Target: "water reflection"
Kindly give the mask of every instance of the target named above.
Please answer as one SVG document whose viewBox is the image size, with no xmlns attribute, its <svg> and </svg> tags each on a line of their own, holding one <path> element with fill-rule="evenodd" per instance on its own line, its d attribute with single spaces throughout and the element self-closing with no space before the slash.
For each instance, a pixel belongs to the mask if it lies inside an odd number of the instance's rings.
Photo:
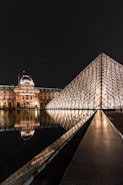
<svg viewBox="0 0 123 185">
<path fill-rule="evenodd" d="M 24 139 L 30 139 L 35 133 L 35 129 L 41 128 L 44 127 L 56 126 L 57 125 L 53 125 L 53 121 L 51 117 L 47 115 L 45 111 L 33 110 L 28 110 L 12 111 L 6 110 L 8 111 L 2 110 L 0 110 L 0 132 L 11 131 L 16 131 L 16 130 L 20 132 L 20 136 Z"/>
<path fill-rule="evenodd" d="M 40 171 L 57 155 L 68 142 L 79 130 L 87 121 L 94 113 L 96 111 L 90 110 L 47 110 L 47 114 L 44 118 L 42 113 L 39 117 L 40 117 L 41 125 L 37 128 L 37 132 L 41 126 L 42 125 L 49 126 L 53 129 L 47 129 L 47 131 L 46 132 L 43 128 L 42 130 L 43 131 L 38 134 L 39 139 L 37 141 L 37 137 L 32 147 L 32 143 L 28 149 L 28 145 L 27 144 L 25 152 L 26 157 L 28 152 L 29 156 L 33 151 L 29 161 L 29 157 L 26 161 L 23 157 L 23 160 L 25 160 L 25 165 L 19 165 L 21 166 L 20 170 L 19 168 L 15 170 L 15 173 L 14 173 L 5 180 L 3 184 L 17 184 L 19 183 L 21 178 L 25 179 L 25 176 L 28 182 L 28 177 L 29 177 L 35 173 L 35 171 L 41 172 Z M 20 150 L 19 153 L 19 158 L 21 157 L 22 159 L 23 151 L 21 152 L 22 154 L 20 155 Z M 20 120 L 19 124 L 21 123 L 21 119 L 19 117 L 18 120 Z M 36 152 L 35 151 L 35 147 L 37 147 L 38 148 Z M 45 120 L 45 123 L 41 122 Z M 25 114 L 26 120 L 27 118 Z M 48 123 L 50 120 L 50 124 Z"/>
<path fill-rule="evenodd" d="M 58 127 L 60 126 L 66 130 L 70 129 L 80 121 L 84 122 L 95 112 L 92 110 L 48 110 L 45 112 L 46 111 L 32 110 L 28 110 L 12 111 L 8 111 L 0 110 L 0 131 L 7 131 L 18 130 L 23 138 L 25 137 L 25 138 L 29 136 L 33 136 L 35 132 L 35 129 L 38 129 L 44 127 Z"/>
<path fill-rule="evenodd" d="M 34 157 L 41 152 L 55 141 L 62 135 L 65 133 L 65 129 L 60 126 L 60 124 L 54 122 L 52 118 L 44 111 L 34 110 L 30 110 L 10 111 L 0 110 L 0 182 L 4 180 L 12 173 L 13 173 L 25 164 Z"/>
<path fill-rule="evenodd" d="M 27 140 L 31 138 L 29 137 L 32 137 L 33 136 L 35 132 L 35 128 L 39 127 L 40 125 L 40 123 L 39 122 L 35 123 L 34 121 L 26 120 L 22 120 L 24 121 L 20 121 L 19 125 L 18 123 L 16 124 L 15 122 L 14 127 L 16 128 L 20 131 L 21 137 L 26 140 L 27 138 Z"/>
<path fill-rule="evenodd" d="M 40 126 L 39 117 L 38 119 L 38 114 L 37 110 L 33 111 L 28 110 L 24 111 L 20 111 L 16 114 L 17 115 L 13 117 L 15 117 L 14 128 L 18 129 L 20 132 L 21 137 L 25 140 L 29 140 L 34 134 L 35 133 L 35 129 L 39 127 Z"/>
<path fill-rule="evenodd" d="M 63 128 L 67 130 L 71 128 L 81 121 L 81 122 L 85 123 L 90 117 L 95 112 L 92 110 L 47 110 L 47 112 L 52 119 L 53 119 L 55 123 L 59 123 Z"/>
</svg>

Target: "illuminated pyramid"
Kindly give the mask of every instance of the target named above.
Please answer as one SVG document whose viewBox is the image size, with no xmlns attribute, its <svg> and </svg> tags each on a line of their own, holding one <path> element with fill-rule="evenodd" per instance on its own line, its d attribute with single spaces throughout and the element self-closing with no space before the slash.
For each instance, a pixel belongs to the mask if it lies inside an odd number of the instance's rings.
<svg viewBox="0 0 123 185">
<path fill-rule="evenodd" d="M 60 94 L 47 104 L 46 109 L 111 109 L 122 108 L 123 106 L 123 65 L 119 64 L 119 63 L 103 53 L 101 53 L 80 73 L 61 91 Z"/>
</svg>

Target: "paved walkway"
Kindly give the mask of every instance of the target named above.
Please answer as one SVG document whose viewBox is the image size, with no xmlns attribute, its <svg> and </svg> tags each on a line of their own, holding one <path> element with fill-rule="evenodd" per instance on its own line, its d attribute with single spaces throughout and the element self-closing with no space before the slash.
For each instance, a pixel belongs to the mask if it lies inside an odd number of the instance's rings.
<svg viewBox="0 0 123 185">
<path fill-rule="evenodd" d="M 103 112 L 99 111 L 98 110 L 90 125 L 77 150 L 61 181 L 60 185 L 123 185 L 123 141 L 116 129 L 112 125 L 108 119 Z"/>
</svg>

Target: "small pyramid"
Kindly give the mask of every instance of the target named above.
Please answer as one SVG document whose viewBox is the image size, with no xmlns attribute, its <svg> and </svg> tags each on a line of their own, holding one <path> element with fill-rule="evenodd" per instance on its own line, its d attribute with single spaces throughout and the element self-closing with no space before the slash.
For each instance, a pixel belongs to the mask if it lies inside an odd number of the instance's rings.
<svg viewBox="0 0 123 185">
<path fill-rule="evenodd" d="M 115 109 L 119 108 L 118 109 L 123 107 L 123 65 L 122 65 L 116 61 L 105 54 L 101 53 L 81 72 L 61 91 L 59 95 L 52 100 L 47 104 L 46 109 Z"/>
</svg>

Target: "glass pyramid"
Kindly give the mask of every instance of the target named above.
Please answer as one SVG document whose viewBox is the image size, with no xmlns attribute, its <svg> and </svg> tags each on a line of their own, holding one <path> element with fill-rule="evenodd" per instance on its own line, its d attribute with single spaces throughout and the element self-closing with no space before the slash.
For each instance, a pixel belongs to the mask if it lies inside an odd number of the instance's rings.
<svg viewBox="0 0 123 185">
<path fill-rule="evenodd" d="M 81 72 L 61 91 L 59 95 L 52 100 L 47 104 L 46 109 L 118 109 L 123 107 L 123 65 L 122 65 L 116 61 L 105 54 L 101 53 Z"/>
</svg>

